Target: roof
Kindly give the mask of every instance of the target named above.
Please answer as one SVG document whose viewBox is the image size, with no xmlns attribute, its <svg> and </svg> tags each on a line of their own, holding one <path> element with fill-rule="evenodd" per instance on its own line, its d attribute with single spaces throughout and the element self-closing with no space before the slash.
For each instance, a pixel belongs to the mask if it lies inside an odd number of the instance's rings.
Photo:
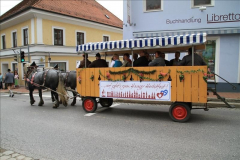
<svg viewBox="0 0 240 160">
<path fill-rule="evenodd" d="M 68 16 L 82 19 L 107 25 L 119 28 L 123 28 L 123 22 L 117 17 L 97 2 L 94 0 L 57 0 L 59 1 L 53 0 L 23 0 L 23 1 L 11 9 L 0 17 L 0 22 L 2 22 L 23 12 L 30 9 L 37 9 L 55 13 Z"/>
<path fill-rule="evenodd" d="M 196 45 L 202 44 L 206 42 L 206 33 L 200 33 L 196 34 L 178 35 L 173 36 L 145 38 L 133 39 L 128 40 L 112 41 L 105 42 L 89 43 L 77 46 L 76 49 L 77 52 L 91 52 L 96 51 L 100 52 L 104 51 L 108 52 L 112 51 L 121 50 L 142 49 L 153 48 L 178 47 Z"/>
</svg>

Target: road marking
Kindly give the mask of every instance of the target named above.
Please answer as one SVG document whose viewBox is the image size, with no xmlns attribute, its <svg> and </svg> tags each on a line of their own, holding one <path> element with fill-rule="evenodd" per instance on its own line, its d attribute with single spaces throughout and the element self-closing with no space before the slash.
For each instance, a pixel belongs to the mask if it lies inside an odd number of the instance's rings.
<svg viewBox="0 0 240 160">
<path fill-rule="evenodd" d="M 47 98 L 51 98 L 51 95 L 42 95 L 42 97 Z M 29 96 L 29 94 L 23 94 L 21 95 Z M 33 94 L 33 96 L 40 96 L 37 94 Z"/>
<path fill-rule="evenodd" d="M 96 114 L 101 112 L 110 108 L 113 108 L 121 104 L 115 104 L 113 105 L 112 106 L 108 108 L 108 107 L 101 108 L 96 111 L 96 113 L 88 113 L 83 116 L 92 116 Z"/>
<path fill-rule="evenodd" d="M 84 115 L 85 116 L 91 116 L 97 113 L 89 113 Z"/>
<path fill-rule="evenodd" d="M 0 95 L 4 97 L 5 96 L 10 96 L 8 95 Z"/>
<path fill-rule="evenodd" d="M 113 105 L 109 108 L 113 108 L 121 104 L 115 104 Z"/>
</svg>

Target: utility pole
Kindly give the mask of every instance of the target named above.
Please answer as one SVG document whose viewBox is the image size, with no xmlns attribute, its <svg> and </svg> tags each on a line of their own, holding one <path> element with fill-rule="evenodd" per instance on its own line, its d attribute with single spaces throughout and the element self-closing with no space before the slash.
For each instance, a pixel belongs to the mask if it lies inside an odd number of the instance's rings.
<svg viewBox="0 0 240 160">
<path fill-rule="evenodd" d="M 28 63 L 32 63 L 30 62 L 30 58 L 29 47 L 29 43 L 28 46 Z"/>
<path fill-rule="evenodd" d="M 48 67 L 50 67 L 50 62 L 51 60 L 50 53 L 49 51 L 49 55 L 48 62 L 49 63 Z"/>
</svg>

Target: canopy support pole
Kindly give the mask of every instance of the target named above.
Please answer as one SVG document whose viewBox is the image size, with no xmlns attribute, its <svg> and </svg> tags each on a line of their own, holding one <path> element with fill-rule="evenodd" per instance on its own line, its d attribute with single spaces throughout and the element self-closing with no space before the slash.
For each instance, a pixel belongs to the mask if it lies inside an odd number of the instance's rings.
<svg viewBox="0 0 240 160">
<path fill-rule="evenodd" d="M 133 50 L 131 48 L 132 60 L 132 68 L 133 66 Z"/>
<path fill-rule="evenodd" d="M 192 44 L 192 66 L 194 66 L 194 46 Z"/>
<path fill-rule="evenodd" d="M 86 53 L 84 51 L 85 59 L 85 68 L 87 68 L 87 60 Z"/>
</svg>

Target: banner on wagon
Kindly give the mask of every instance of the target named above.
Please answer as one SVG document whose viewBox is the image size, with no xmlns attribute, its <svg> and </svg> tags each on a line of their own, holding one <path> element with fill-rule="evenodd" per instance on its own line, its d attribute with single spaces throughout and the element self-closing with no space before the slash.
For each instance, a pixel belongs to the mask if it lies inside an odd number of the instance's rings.
<svg viewBox="0 0 240 160">
<path fill-rule="evenodd" d="M 159 81 L 155 82 L 151 81 L 141 81 L 143 82 L 137 81 L 118 82 L 104 81 L 100 81 L 100 97 L 103 98 L 109 98 L 130 99 L 139 99 L 150 100 L 167 101 L 171 101 L 171 81 Z"/>
</svg>

